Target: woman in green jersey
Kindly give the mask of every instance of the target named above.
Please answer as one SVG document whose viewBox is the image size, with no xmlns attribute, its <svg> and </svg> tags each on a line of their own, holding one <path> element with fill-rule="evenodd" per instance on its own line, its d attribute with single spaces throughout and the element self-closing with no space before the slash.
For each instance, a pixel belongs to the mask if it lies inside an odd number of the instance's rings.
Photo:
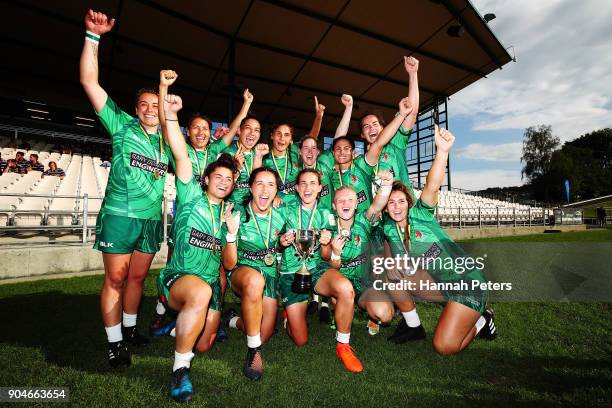
<svg viewBox="0 0 612 408">
<path fill-rule="evenodd" d="M 314 291 L 320 295 L 330 297 L 335 299 L 334 315 L 336 323 L 336 354 L 342 361 L 348 371 L 355 372 L 363 372 L 363 366 L 349 345 L 355 299 L 359 299 L 367 283 L 367 270 L 370 263 L 369 244 L 369 239 L 373 226 L 378 223 L 379 218 L 388 198 L 392 181 L 392 173 L 381 170 L 382 186 L 371 205 L 366 210 L 361 212 L 357 211 L 358 199 L 356 192 L 352 187 L 344 186 L 338 189 L 334 195 L 334 201 L 333 205 L 337 215 L 334 225 L 334 237 L 328 247 L 322 247 L 321 256 L 324 260 L 328 260 L 330 268 L 318 268 L 313 277 Z"/>
<path fill-rule="evenodd" d="M 277 262 L 277 245 L 290 246 L 293 237 L 291 233 L 281 234 L 285 227 L 287 216 L 287 208 L 284 204 L 277 208 L 273 206 L 279 184 L 277 174 L 269 168 L 259 167 L 252 172 L 249 178 L 250 196 L 246 197 L 241 208 L 240 230 L 237 238 L 238 251 L 235 259 L 231 258 L 223 261 L 231 263 L 235 261 L 238 266 L 227 276 L 232 288 L 241 298 L 242 317 L 239 317 L 230 311 L 224 318 L 232 328 L 239 329 L 246 333 L 248 349 L 243 372 L 249 379 L 258 380 L 263 376 L 263 362 L 261 354 L 261 344 L 272 336 L 276 320 L 278 289 Z"/>
<path fill-rule="evenodd" d="M 100 37 L 112 29 L 115 21 L 102 13 L 89 10 L 85 17 L 86 34 L 80 61 L 80 81 L 90 102 L 104 127 L 111 137 L 113 159 L 104 200 L 97 219 L 95 249 L 102 252 L 105 274 L 100 297 L 101 314 L 108 341 L 108 360 L 112 367 L 127 366 L 131 365 L 131 355 L 123 341 L 136 346 L 145 345 L 150 341 L 139 334 L 136 328 L 137 314 L 142 296 L 143 284 L 154 256 L 159 251 L 162 239 L 161 205 L 163 196 L 165 176 L 168 166 L 168 156 L 159 130 L 157 90 L 140 90 L 136 96 L 135 117 L 120 109 L 99 83 L 98 56 Z"/>
<path fill-rule="evenodd" d="M 215 133 L 216 140 L 210 143 L 210 133 L 213 123 L 206 117 L 197 111 L 189 117 L 185 130 L 188 138 L 187 151 L 192 164 L 193 173 L 197 182 L 203 182 L 204 173 L 209 163 L 215 161 L 222 151 L 230 145 L 239 128 L 240 122 L 246 117 L 254 98 L 247 88 L 243 94 L 243 104 L 240 111 L 228 128 L 219 126 Z M 173 322 L 165 325 L 165 309 L 162 302 L 158 301 L 150 327 L 151 336 L 161 336 L 170 333 L 173 327 Z M 168 244 L 167 263 L 171 260 L 174 247 L 174 222 L 168 233 Z M 222 288 L 225 289 L 226 283 L 224 272 L 221 272 Z M 172 167 L 176 167 L 173 156 L 169 154 L 169 160 Z M 178 196 L 176 205 L 180 205 Z"/>
<path fill-rule="evenodd" d="M 386 280 L 394 283 L 413 282 L 414 290 L 386 290 L 388 301 L 383 302 L 385 291 L 376 294 L 377 301 L 367 305 L 380 321 L 389 322 L 393 316 L 393 302 L 404 316 L 389 340 L 396 343 L 422 339 L 426 336 L 416 310 L 413 297 L 434 301 L 447 301 L 434 333 L 433 344 L 436 351 L 444 355 L 456 354 L 468 346 L 475 336 L 487 339 L 495 339 L 496 333 L 492 311 L 486 308 L 486 291 L 471 286 L 472 282 L 484 282 L 483 270 L 478 267 L 453 269 L 449 261 L 466 257 L 465 252 L 453 242 L 436 221 L 434 213 L 438 200 L 438 192 L 444 178 L 449 151 L 454 142 L 454 136 L 445 129 L 439 129 L 435 126 L 436 156 L 428 173 L 426 183 L 419 198 L 413 207 L 410 190 L 399 181 L 394 184 L 387 206 L 383 229 L 387 245 L 388 255 L 420 259 L 421 264 L 411 263 L 408 268 L 393 269 Z M 436 290 L 432 283 L 459 283 L 467 282 L 467 289 Z M 375 286 L 376 291 L 383 288 Z"/>
<path fill-rule="evenodd" d="M 161 271 L 157 282 L 164 301 L 169 307 L 178 312 L 176 327 L 176 347 L 170 394 L 173 399 L 180 402 L 188 402 L 192 397 L 193 389 L 189 375 L 190 362 L 193 357 L 192 348 L 208 350 L 212 344 L 221 319 L 219 271 L 221 258 L 235 258 L 236 246 L 226 242 L 238 230 L 238 224 L 231 214 L 232 204 L 225 205 L 225 199 L 232 191 L 236 169 L 233 158 L 225 154 L 209 166 L 204 173 L 205 193 L 195 176 L 185 141 L 178 124 L 177 115 L 183 104 L 179 96 L 167 94 L 168 88 L 176 79 L 174 71 L 161 71 L 159 97 L 164 111 L 160 116 L 163 131 L 176 160 L 176 178 L 178 206 L 175 222 L 175 252 L 169 264 Z"/>
<path fill-rule="evenodd" d="M 304 169 L 298 174 L 296 190 L 299 198 L 295 200 L 294 195 L 286 200 L 289 208 L 286 229 L 291 232 L 301 229 L 319 231 L 320 235 L 317 239 L 322 248 L 329 246 L 331 239 L 331 231 L 335 220 L 329 209 L 320 205 L 318 198 L 322 188 L 321 181 L 321 174 L 313 169 Z M 302 266 L 302 261 L 296 254 L 294 248 L 287 248 L 283 251 L 280 270 L 279 288 L 282 302 L 286 312 L 288 333 L 297 346 L 304 346 L 308 339 L 308 329 L 306 321 L 306 314 L 308 294 L 298 294 L 292 291 L 291 287 L 297 270 Z M 317 267 L 321 264 L 319 252 L 317 249 L 307 261 L 307 268 L 314 274 Z"/>
</svg>

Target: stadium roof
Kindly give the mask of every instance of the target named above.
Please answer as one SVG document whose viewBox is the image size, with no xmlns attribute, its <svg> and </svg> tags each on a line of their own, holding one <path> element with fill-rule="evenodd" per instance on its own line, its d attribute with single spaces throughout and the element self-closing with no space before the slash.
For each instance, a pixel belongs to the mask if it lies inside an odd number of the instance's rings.
<svg viewBox="0 0 612 408">
<path fill-rule="evenodd" d="M 436 95 L 448 97 L 511 61 L 511 56 L 468 0 L 393 0 L 374 2 L 363 0 L 312 0 L 308 1 L 244 0 L 225 1 L 93 0 L 89 2 L 20 0 L 4 3 L 1 41 L 4 52 L 0 92 L 5 96 L 38 100 L 87 113 L 90 107 L 78 82 L 78 63 L 83 41 L 85 7 L 96 9 L 118 18 L 115 29 L 103 39 L 100 52 L 101 83 L 124 109 L 130 109 L 136 89 L 157 84 L 159 69 L 174 68 L 181 76 L 173 90 L 182 96 L 186 107 L 199 110 L 214 118 L 226 119 L 228 110 L 228 95 L 234 89 L 234 109 L 239 108 L 242 87 L 249 87 L 256 96 L 252 111 L 264 122 L 288 120 L 301 129 L 309 129 L 313 116 L 313 94 L 327 107 L 323 130 L 333 132 L 343 109 L 338 95 L 349 92 L 355 99 L 354 118 L 366 111 L 379 109 L 388 119 L 395 113 L 398 100 L 407 93 L 407 75 L 403 69 L 402 55 L 412 55 L 420 60 L 421 109 L 431 105 Z M 459 21 L 466 30 L 462 37 L 447 35 L 448 28 Z M 232 57 L 234 61 L 234 82 L 238 87 L 232 87 Z"/>
</svg>

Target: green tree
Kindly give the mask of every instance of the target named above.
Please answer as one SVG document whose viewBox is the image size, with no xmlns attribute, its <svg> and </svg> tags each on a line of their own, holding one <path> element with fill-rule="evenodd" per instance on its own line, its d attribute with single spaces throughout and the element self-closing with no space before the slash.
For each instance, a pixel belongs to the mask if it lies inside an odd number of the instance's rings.
<svg viewBox="0 0 612 408">
<path fill-rule="evenodd" d="M 560 139 L 552 134 L 552 127 L 548 125 L 531 126 L 524 131 L 523 144 L 521 161 L 524 165 L 521 174 L 523 178 L 527 178 L 528 182 L 532 182 L 546 174 L 549 168 L 552 155 L 559 145 Z"/>
</svg>

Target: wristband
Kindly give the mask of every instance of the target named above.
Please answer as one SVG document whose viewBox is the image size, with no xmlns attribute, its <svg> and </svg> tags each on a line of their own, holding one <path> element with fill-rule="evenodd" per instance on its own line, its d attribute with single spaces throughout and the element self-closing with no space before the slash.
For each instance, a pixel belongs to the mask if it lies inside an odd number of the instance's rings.
<svg viewBox="0 0 612 408">
<path fill-rule="evenodd" d="M 340 255 L 336 255 L 332 250 L 331 258 L 331 262 L 332 261 L 340 260 L 341 258 L 341 256 Z"/>
<path fill-rule="evenodd" d="M 100 36 L 90 31 L 86 31 L 86 33 L 85 40 L 88 41 L 98 44 L 100 40 Z"/>
<path fill-rule="evenodd" d="M 232 243 L 236 242 L 236 240 L 237 234 L 232 234 L 228 232 L 227 234 L 226 232 L 226 242 L 228 243 Z"/>
</svg>

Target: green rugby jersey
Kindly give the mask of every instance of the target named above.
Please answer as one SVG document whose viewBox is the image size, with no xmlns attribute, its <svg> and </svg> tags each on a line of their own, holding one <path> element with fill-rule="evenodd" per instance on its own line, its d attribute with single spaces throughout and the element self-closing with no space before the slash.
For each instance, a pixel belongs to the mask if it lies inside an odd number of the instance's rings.
<svg viewBox="0 0 612 408">
<path fill-rule="evenodd" d="M 223 139 L 220 139 L 208 144 L 203 150 L 197 150 L 188 143 L 187 144 L 188 155 L 191 161 L 192 165 L 193 174 L 197 181 L 201 183 L 203 180 L 206 167 L 213 162 L 217 160 L 218 157 L 227 147 Z M 175 169 L 176 165 L 174 157 L 171 151 L 168 151 L 169 161 L 172 168 Z"/>
<path fill-rule="evenodd" d="M 366 212 L 372 201 L 372 185 L 375 167 L 366 163 L 365 156 L 361 155 L 353 159 L 349 169 L 343 171 L 331 169 L 330 177 L 333 193 L 342 186 L 348 186 L 353 188 L 357 195 L 357 213 Z"/>
<path fill-rule="evenodd" d="M 313 228 L 317 231 L 326 229 L 335 234 L 336 229 L 335 225 L 336 221 L 334 215 L 326 208 L 318 204 L 313 211 L 306 209 L 301 206 L 301 202 L 299 198 L 287 202 L 288 212 L 286 230 L 308 229 Z M 282 254 L 281 267 L 281 274 L 293 274 L 301 267 L 302 263 L 300 258 L 296 254 L 295 248 L 292 246 L 285 249 Z M 320 250 L 316 250 L 308 259 L 306 264 L 309 271 L 313 274 L 321 259 L 320 254 Z"/>
<path fill-rule="evenodd" d="M 251 173 L 255 154 L 254 149 L 249 152 L 244 152 L 245 162 L 244 166 L 240 171 L 239 176 L 235 184 L 234 189 L 227 201 L 240 205 L 242 205 L 243 199 L 250 193 L 248 181 Z M 237 141 L 234 141 L 220 153 L 227 153 L 234 156 L 238 150 L 238 146 Z"/>
<path fill-rule="evenodd" d="M 405 131 L 401 126 L 389 143 L 383 147 L 378 163 L 375 167 L 374 174 L 376 176 L 379 170 L 386 170 L 392 172 L 394 181 L 398 180 L 404 183 L 410 190 L 412 192 L 413 198 L 416 202 L 416 198 L 409 179 L 409 174 L 406 159 L 406 151 L 408 147 L 408 144 L 413 130 Z"/>
<path fill-rule="evenodd" d="M 349 239 L 345 244 L 342 251 L 340 272 L 349 279 L 355 279 L 368 280 L 368 268 L 370 264 L 370 253 L 369 248 L 370 240 L 370 236 L 374 227 L 365 216 L 365 212 L 356 212 L 353 224 L 351 227 Z M 333 235 L 335 236 L 339 234 L 339 225 L 336 219 L 336 230 Z"/>
<path fill-rule="evenodd" d="M 383 222 L 383 230 L 393 256 L 405 254 L 404 248 L 408 249 L 410 257 L 421 257 L 430 259 L 427 264 L 421 263 L 419 268 L 427 270 L 431 276 L 439 282 L 474 281 L 486 282 L 483 271 L 473 264 L 469 267 L 463 260 L 459 264 L 456 260 L 461 257 L 465 259 L 469 256 L 463 249 L 452 240 L 435 219 L 435 208 L 425 203 L 419 199 L 414 207 L 409 209 L 410 240 L 406 242 L 403 248 L 396 227 L 396 223 L 387 216 Z M 443 295 L 448 299 L 456 301 L 476 310 L 482 311 L 486 302 L 486 292 L 479 289 L 443 291 Z"/>
<path fill-rule="evenodd" d="M 282 157 L 277 157 L 271 152 L 264 157 L 262 162 L 262 166 L 270 168 L 278 174 L 282 184 L 278 187 L 278 192 L 284 195 L 290 194 L 294 192 L 297 177 L 300 170 L 299 167 L 299 149 L 293 142 L 286 151 L 285 155 Z"/>
<path fill-rule="evenodd" d="M 176 181 L 178 208 L 173 225 L 174 235 L 174 251 L 169 264 L 160 274 L 160 279 L 167 275 L 178 273 L 196 275 L 209 282 L 213 282 L 218 279 L 220 262 L 221 250 L 225 243 L 227 228 L 223 218 L 224 204 L 215 204 L 209 201 L 208 197 L 203 191 L 198 181 L 193 176 L 188 183 L 183 183 L 177 176 Z"/>
<path fill-rule="evenodd" d="M 321 178 L 322 188 L 319 199 L 319 205 L 332 211 L 333 195 L 333 186 L 331 183 L 331 178 L 333 170 L 334 160 L 333 156 L 330 151 L 325 151 L 318 156 L 315 169 L 321 173 Z"/>
<path fill-rule="evenodd" d="M 112 163 L 104 200 L 100 211 L 104 213 L 133 218 L 160 220 L 165 178 L 168 167 L 168 154 L 169 148 L 164 144 L 160 133 L 145 135 L 145 131 L 140 125 L 138 118 L 134 118 L 120 109 L 109 96 L 102 110 L 97 114 L 102 124 L 111 136 L 113 154 Z"/>
<path fill-rule="evenodd" d="M 288 215 L 288 211 L 287 207 L 284 203 L 276 209 L 271 208 L 271 215 L 259 216 L 250 211 L 250 207 L 242 207 L 233 211 L 241 211 L 241 218 L 239 230 L 237 234 L 238 265 L 246 265 L 272 277 L 276 277 L 277 273 L 277 252 L 276 247 L 279 239 L 284 231 Z M 264 259 L 267 254 L 272 254 L 274 261 L 272 265 L 266 265 Z M 246 219 L 247 212 L 249 212 L 249 219 L 247 223 Z M 269 238 L 269 246 L 265 243 Z"/>
</svg>

